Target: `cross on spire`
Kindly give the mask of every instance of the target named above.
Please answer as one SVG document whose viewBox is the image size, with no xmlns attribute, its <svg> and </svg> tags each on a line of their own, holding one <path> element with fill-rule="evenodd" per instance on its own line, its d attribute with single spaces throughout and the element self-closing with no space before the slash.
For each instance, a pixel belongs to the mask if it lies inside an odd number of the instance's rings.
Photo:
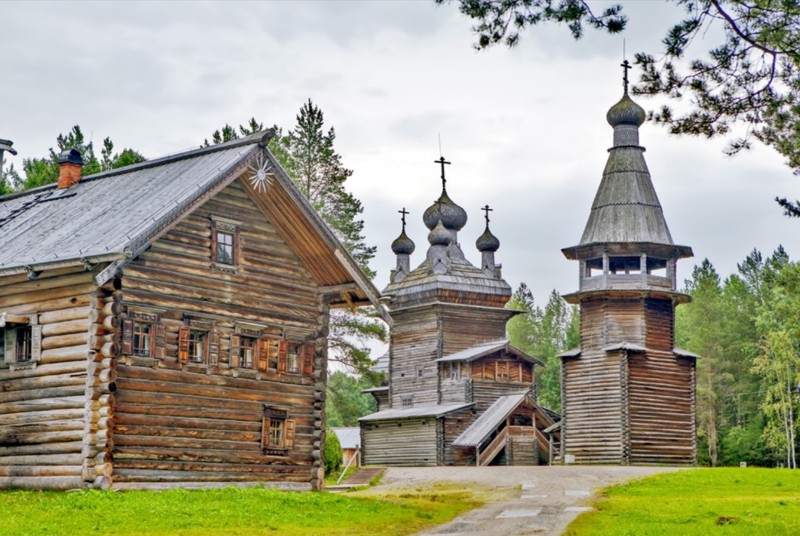
<svg viewBox="0 0 800 536">
<path fill-rule="evenodd" d="M 629 83 L 628 78 L 628 70 L 632 68 L 628 60 L 626 58 L 620 66 L 622 66 L 624 70 L 623 82 L 624 92 L 626 95 L 628 92 L 628 87 Z"/>
<path fill-rule="evenodd" d="M 401 214 L 402 228 L 403 233 L 405 230 L 406 224 L 406 220 L 405 216 L 409 214 L 408 210 L 407 212 L 404 206 L 401 211 L 397 212 Z"/>
<path fill-rule="evenodd" d="M 441 178 L 443 186 L 443 191 L 446 187 L 445 168 L 446 167 L 443 166 L 452 164 L 451 163 L 451 162 L 445 160 L 444 156 L 440 156 L 440 159 L 434 161 L 434 163 L 440 164 L 441 168 Z"/>
<path fill-rule="evenodd" d="M 490 208 L 488 204 L 481 208 L 481 210 L 485 212 L 485 216 L 487 229 L 490 221 L 489 214 L 490 211 L 494 210 Z"/>
</svg>

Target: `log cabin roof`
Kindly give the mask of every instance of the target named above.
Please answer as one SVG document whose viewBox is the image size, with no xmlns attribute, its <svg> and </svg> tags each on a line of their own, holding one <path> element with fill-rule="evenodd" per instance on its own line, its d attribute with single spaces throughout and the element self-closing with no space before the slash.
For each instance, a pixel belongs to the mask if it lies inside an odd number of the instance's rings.
<svg viewBox="0 0 800 536">
<path fill-rule="evenodd" d="M 360 422 L 365 422 L 385 420 L 424 417 L 438 417 L 453 412 L 473 406 L 474 402 L 454 404 L 441 404 L 388 409 L 368 415 L 359 419 Z"/>
<path fill-rule="evenodd" d="M 679 348 L 675 347 L 677 348 L 673 348 L 673 353 L 678 356 L 683 357 L 693 358 L 696 359 L 702 357 L 699 355 L 684 349 Z"/>
<path fill-rule="evenodd" d="M 476 447 L 483 443 L 512 412 L 521 404 L 526 401 L 532 404 L 532 402 L 529 398 L 529 391 L 525 391 L 520 393 L 511 395 L 501 396 L 487 409 L 463 432 L 453 442 L 453 446 L 464 447 Z"/>
<path fill-rule="evenodd" d="M 505 353 L 510 354 L 520 359 L 533 364 L 544 366 L 544 362 L 516 348 L 510 344 L 508 339 L 501 339 L 480 344 L 443 357 L 436 360 L 437 362 L 460 361 L 471 362 L 481 358 L 501 351 Z"/>
<path fill-rule="evenodd" d="M 113 277 L 114 272 L 137 255 L 184 217 L 236 179 L 253 177 L 259 167 L 265 167 L 270 179 L 267 191 L 256 190 L 248 180 L 241 180 L 245 189 L 308 269 L 316 283 L 340 297 L 334 303 L 346 301 L 350 304 L 368 301 L 376 305 L 379 293 L 266 148 L 273 131 L 266 131 L 239 140 L 156 159 L 84 177 L 69 189 L 57 189 L 55 184 L 0 197 L 0 276 L 15 273 L 33 272 L 63 266 L 112 262 L 108 269 L 98 274 L 98 282 L 102 283 Z"/>
</svg>

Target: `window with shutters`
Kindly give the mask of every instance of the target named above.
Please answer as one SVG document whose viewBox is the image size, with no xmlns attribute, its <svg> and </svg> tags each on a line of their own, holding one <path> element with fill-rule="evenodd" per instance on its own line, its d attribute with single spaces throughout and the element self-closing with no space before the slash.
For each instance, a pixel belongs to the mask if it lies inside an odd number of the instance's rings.
<svg viewBox="0 0 800 536">
<path fill-rule="evenodd" d="M 210 320 L 194 318 L 188 318 L 185 326 L 180 327 L 178 335 L 178 357 L 180 362 L 195 365 L 209 365 L 214 366 L 218 364 L 219 352 L 219 335 L 216 331 L 214 322 Z"/>
<path fill-rule="evenodd" d="M 37 322 L 37 315 L 9 315 L 1 314 L 0 319 L 0 354 L 0 364 L 24 366 L 38 362 L 41 352 L 41 327 Z"/>
<path fill-rule="evenodd" d="M 164 325 L 159 324 L 158 312 L 134 310 L 129 310 L 122 322 L 121 346 L 123 355 L 147 358 L 156 357 L 164 357 L 165 342 L 166 338 Z"/>
<path fill-rule="evenodd" d="M 294 421 L 287 419 L 288 411 L 270 407 L 265 404 L 262 422 L 262 438 L 261 445 L 262 449 L 265 454 L 279 455 L 285 455 L 287 451 L 293 447 L 294 437 Z"/>
<path fill-rule="evenodd" d="M 133 355 L 143 357 L 151 357 L 152 355 L 154 329 L 153 328 L 153 322 L 133 321 L 132 326 L 132 349 Z"/>
</svg>

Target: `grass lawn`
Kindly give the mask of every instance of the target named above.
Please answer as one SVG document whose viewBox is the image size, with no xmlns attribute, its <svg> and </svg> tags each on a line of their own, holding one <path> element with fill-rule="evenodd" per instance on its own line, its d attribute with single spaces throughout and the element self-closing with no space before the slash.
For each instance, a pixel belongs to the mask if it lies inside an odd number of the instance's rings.
<svg viewBox="0 0 800 536">
<path fill-rule="evenodd" d="M 434 525 L 446 522 L 463 512 L 481 505 L 481 498 L 464 488 L 449 487 L 413 494 L 385 494 L 359 498 L 358 493 L 346 494 L 284 492 L 259 488 L 148 492 L 136 491 L 114 493 L 95 491 L 71 492 L 47 492 L 13 491 L 0 492 L 0 535 L 62 535 L 111 534 L 115 536 L 132 535 L 299 535 L 406 535 Z"/>
<path fill-rule="evenodd" d="M 719 468 L 690 470 L 656 475 L 631 483 L 608 487 L 593 505 L 597 510 L 583 514 L 568 527 L 564 535 L 573 536 L 671 535 L 680 536 L 702 535 L 793 536 L 800 534 L 800 471 L 783 469 L 739 468 Z"/>
</svg>

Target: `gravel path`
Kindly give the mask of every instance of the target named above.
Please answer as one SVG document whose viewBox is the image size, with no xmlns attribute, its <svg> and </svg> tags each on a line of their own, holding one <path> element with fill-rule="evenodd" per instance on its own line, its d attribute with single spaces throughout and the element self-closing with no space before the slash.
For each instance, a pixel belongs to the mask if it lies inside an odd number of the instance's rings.
<svg viewBox="0 0 800 536">
<path fill-rule="evenodd" d="M 472 484 L 491 491 L 492 499 L 483 507 L 469 512 L 448 523 L 423 532 L 419 536 L 445 535 L 452 536 L 480 536 L 559 535 L 587 506 L 596 491 L 610 484 L 658 473 L 678 470 L 669 467 L 572 466 L 505 467 L 461 467 L 389 468 L 375 491 L 400 487 L 421 486 L 438 482 L 451 482 Z"/>
</svg>

